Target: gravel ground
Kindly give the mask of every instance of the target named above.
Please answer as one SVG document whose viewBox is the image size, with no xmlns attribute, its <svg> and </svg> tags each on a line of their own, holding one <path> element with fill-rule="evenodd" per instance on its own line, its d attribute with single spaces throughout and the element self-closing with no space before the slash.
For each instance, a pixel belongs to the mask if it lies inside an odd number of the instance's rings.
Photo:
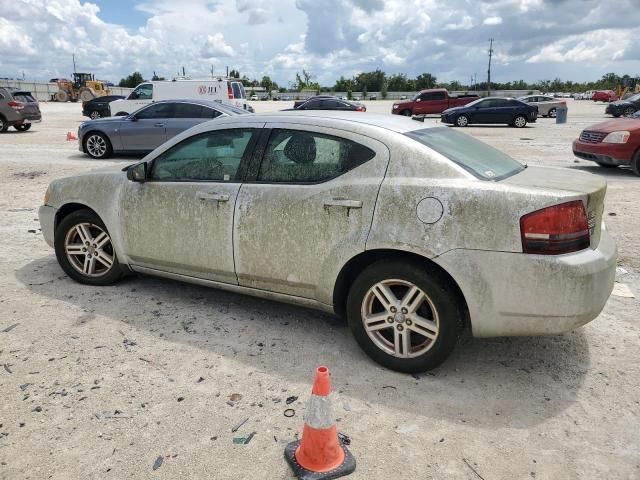
<svg viewBox="0 0 640 480">
<path fill-rule="evenodd" d="M 315 367 L 322 363 L 331 366 L 338 429 L 352 437 L 351 449 L 359 463 L 353 479 L 525 479 L 640 478 L 640 340 L 638 299 L 612 296 L 601 316 L 586 326 L 565 335 L 544 338 L 484 339 L 464 338 L 451 359 L 435 371 L 417 377 L 381 369 L 362 354 L 342 320 L 313 311 L 161 279 L 135 276 L 107 289 L 82 286 L 66 278 L 40 233 L 36 213 L 49 180 L 106 165 L 132 163 L 132 157 L 95 162 L 77 151 L 77 143 L 64 141 L 67 131 L 75 132 L 81 119 L 78 104 L 42 104 L 44 120 L 29 132 L 0 134 L 0 394 L 0 479 L 150 478 L 281 479 L 292 478 L 283 456 L 284 445 L 300 432 Z M 604 217 L 619 246 L 620 283 L 640 296 L 640 180 L 627 169 L 607 170 L 573 158 L 569 145 L 583 127 L 604 119 L 602 103 L 569 102 L 569 123 L 561 126 L 546 118 L 527 128 L 472 127 L 467 132 L 534 165 L 551 165 L 586 171 L 606 177 L 609 186 Z M 391 102 L 368 102 L 369 111 L 389 112 Z M 256 102 L 258 112 L 285 107 L 281 102 Z M 248 445 L 233 444 L 233 437 L 244 437 L 256 432 Z M 282 415 L 288 406 L 297 412 L 291 419 Z M 247 417 L 247 422 L 234 434 L 230 429 Z"/>
</svg>

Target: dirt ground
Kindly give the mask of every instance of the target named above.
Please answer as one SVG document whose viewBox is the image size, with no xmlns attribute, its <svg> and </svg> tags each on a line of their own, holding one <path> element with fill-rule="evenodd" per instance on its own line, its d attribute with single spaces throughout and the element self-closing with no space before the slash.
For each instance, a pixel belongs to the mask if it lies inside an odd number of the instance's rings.
<svg viewBox="0 0 640 480">
<path fill-rule="evenodd" d="M 63 274 L 39 230 L 37 211 L 49 180 L 110 164 L 133 163 L 132 157 L 97 162 L 77 152 L 77 143 L 64 141 L 67 131 L 75 132 L 82 119 L 79 104 L 42 104 L 44 122 L 25 133 L 0 134 L 0 479 L 152 478 L 285 479 L 293 477 L 283 457 L 284 445 L 300 432 L 315 367 L 322 363 L 331 367 L 338 429 L 351 437 L 351 449 L 358 463 L 353 479 L 640 479 L 640 336 L 638 299 L 612 296 L 598 319 L 572 333 L 548 338 L 463 339 L 450 360 L 433 372 L 415 377 L 384 370 L 365 357 L 340 319 L 313 311 L 155 278 L 135 276 L 107 289 L 76 284 Z M 570 143 L 584 126 L 604 120 L 604 104 L 569 101 L 569 123 L 561 126 L 546 118 L 523 130 L 504 127 L 472 127 L 465 131 L 533 165 L 554 165 L 604 176 L 609 185 L 604 217 L 619 246 L 619 282 L 640 297 L 640 180 L 626 169 L 607 170 L 572 157 Z M 390 102 L 369 102 L 369 111 L 390 112 Z M 256 102 L 257 111 L 286 107 L 282 102 Z M 246 445 L 233 444 L 233 437 L 244 437 L 256 433 Z M 289 406 L 297 413 L 290 419 L 282 414 Z M 246 418 L 247 422 L 233 434 L 230 429 Z"/>
</svg>

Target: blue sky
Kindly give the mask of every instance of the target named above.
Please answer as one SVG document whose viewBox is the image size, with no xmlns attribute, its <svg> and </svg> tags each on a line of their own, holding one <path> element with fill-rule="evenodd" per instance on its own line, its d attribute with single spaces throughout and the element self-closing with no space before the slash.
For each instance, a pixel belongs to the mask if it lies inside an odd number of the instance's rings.
<svg viewBox="0 0 640 480">
<path fill-rule="evenodd" d="M 138 0 L 0 0 L 0 77 L 16 77 L 24 71 L 27 78 L 39 80 L 69 75 L 72 53 L 84 70 L 95 73 L 99 78 L 116 81 L 138 69 L 148 79 L 155 71 L 167 77 L 174 76 L 183 65 L 192 77 L 207 75 L 211 69 L 222 74 L 227 65 L 254 79 L 267 75 L 286 87 L 304 67 L 322 85 L 331 85 L 341 74 L 347 77 L 379 67 L 388 73 L 407 73 L 410 77 L 428 71 L 444 81 L 456 80 L 467 83 L 474 72 L 480 81 L 486 77 L 487 38 L 496 38 L 492 78 L 496 81 L 553 79 L 594 80 L 609 72 L 640 75 L 640 0 L 617 0 L 615 8 L 600 0 Z"/>
</svg>

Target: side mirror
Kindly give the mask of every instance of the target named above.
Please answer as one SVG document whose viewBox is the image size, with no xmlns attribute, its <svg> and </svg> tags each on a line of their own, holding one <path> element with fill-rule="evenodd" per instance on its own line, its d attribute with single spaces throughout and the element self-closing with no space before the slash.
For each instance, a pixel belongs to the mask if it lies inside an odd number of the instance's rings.
<svg viewBox="0 0 640 480">
<path fill-rule="evenodd" d="M 127 170 L 127 179 L 134 182 L 145 182 L 147 177 L 147 162 L 142 162 L 137 164 L 136 164 L 131 167 Z"/>
</svg>

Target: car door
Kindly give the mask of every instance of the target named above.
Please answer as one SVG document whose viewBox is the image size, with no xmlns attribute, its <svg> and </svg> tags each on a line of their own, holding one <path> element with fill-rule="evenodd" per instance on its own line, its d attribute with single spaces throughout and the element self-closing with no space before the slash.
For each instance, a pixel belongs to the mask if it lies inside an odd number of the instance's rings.
<svg viewBox="0 0 640 480">
<path fill-rule="evenodd" d="M 220 116 L 221 112 L 209 107 L 197 104 L 184 102 L 185 103 L 175 103 L 173 113 L 171 118 L 167 119 L 166 124 L 166 138 L 169 139 L 186 130 L 196 125 Z"/>
<path fill-rule="evenodd" d="M 155 158 L 149 167 L 148 182 L 127 182 L 120 197 L 120 209 L 122 221 L 122 231 L 126 254 L 134 266 L 231 284 L 237 284 L 234 266 L 232 235 L 234 208 L 247 162 L 251 155 L 259 129 L 247 128 L 232 128 L 206 132 L 186 139 Z"/>
<path fill-rule="evenodd" d="M 234 230 L 234 252 L 239 285 L 313 299 L 330 304 L 329 285 L 347 260 L 363 250 L 371 224 L 377 195 L 389 161 L 389 152 L 385 145 L 371 138 L 324 127 L 282 123 L 273 123 L 265 133 L 269 135 L 261 161 L 253 164 L 248 179 L 242 186 L 238 197 Z"/>
<path fill-rule="evenodd" d="M 494 99 L 486 99 L 476 104 L 472 107 L 468 107 L 469 109 L 469 115 L 471 119 L 471 123 L 495 123 L 491 120 L 495 117 L 495 110 L 493 106 Z"/>
<path fill-rule="evenodd" d="M 504 123 L 509 124 L 513 119 L 520 104 L 522 103 L 516 101 L 505 99 L 493 99 L 492 101 L 491 116 L 487 123 Z"/>
<path fill-rule="evenodd" d="M 152 150 L 166 141 L 166 124 L 168 120 L 172 116 L 174 104 L 169 102 L 163 102 L 150 105 L 137 111 L 125 118 L 121 124 L 119 133 L 123 150 L 135 152 L 147 152 Z"/>
<path fill-rule="evenodd" d="M 445 92 L 432 92 L 427 95 L 426 102 L 422 102 L 423 114 L 433 114 L 440 113 L 449 108 L 449 103 Z"/>
</svg>

